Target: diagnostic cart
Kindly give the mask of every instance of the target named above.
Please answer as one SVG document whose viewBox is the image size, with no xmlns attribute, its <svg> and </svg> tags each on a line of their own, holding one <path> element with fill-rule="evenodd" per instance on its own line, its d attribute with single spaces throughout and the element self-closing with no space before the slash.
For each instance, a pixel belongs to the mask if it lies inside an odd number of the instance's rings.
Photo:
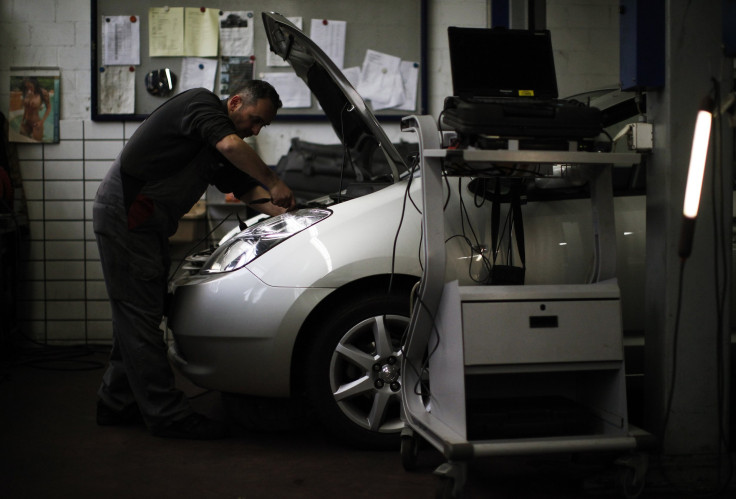
<svg viewBox="0 0 736 499">
<path fill-rule="evenodd" d="M 617 482 L 624 497 L 637 497 L 643 488 L 647 464 L 646 456 L 637 452 L 637 431 L 628 425 L 620 296 L 616 276 L 615 229 L 613 207 L 612 167 L 639 164 L 640 154 L 578 151 L 574 143 L 567 150 L 447 149 L 435 122 L 430 116 L 408 116 L 402 122 L 402 130 L 418 134 L 423 201 L 423 274 L 413 305 L 402 361 L 402 401 L 405 424 L 401 442 L 402 465 L 408 470 L 415 468 L 419 438 L 426 440 L 448 460 L 437 469 L 441 497 L 460 497 L 465 486 L 468 461 L 476 457 L 550 453 L 608 452 L 621 453 Z M 590 184 L 595 256 L 593 277 L 589 283 L 544 285 L 459 285 L 457 281 L 446 282 L 443 201 L 443 176 L 498 176 L 534 164 L 536 175 L 552 174 L 556 165 L 576 165 Z"/>
</svg>

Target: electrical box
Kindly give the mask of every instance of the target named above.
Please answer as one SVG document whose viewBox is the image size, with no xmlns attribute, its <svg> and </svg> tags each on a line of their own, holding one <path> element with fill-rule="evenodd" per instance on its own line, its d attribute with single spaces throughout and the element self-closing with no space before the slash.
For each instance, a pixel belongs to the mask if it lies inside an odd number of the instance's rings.
<svg viewBox="0 0 736 499">
<path fill-rule="evenodd" d="M 629 145 L 631 150 L 640 151 L 651 151 L 653 148 L 653 125 L 650 123 L 632 123 L 629 139 Z"/>
<path fill-rule="evenodd" d="M 632 90 L 661 87 L 664 85 L 665 69 L 665 0 L 620 0 L 620 69 L 621 89 L 626 90 Z"/>
</svg>

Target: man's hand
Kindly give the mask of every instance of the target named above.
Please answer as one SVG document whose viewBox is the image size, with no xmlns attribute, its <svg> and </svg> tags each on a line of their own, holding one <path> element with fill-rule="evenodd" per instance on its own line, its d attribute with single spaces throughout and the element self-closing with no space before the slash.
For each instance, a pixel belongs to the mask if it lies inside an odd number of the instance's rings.
<svg viewBox="0 0 736 499">
<path fill-rule="evenodd" d="M 277 206 L 291 210 L 295 204 L 293 193 L 263 161 L 250 146 L 235 134 L 230 134 L 219 141 L 216 145 L 217 150 L 222 154 L 236 167 L 256 179 L 269 190 L 272 203 Z"/>
<path fill-rule="evenodd" d="M 274 205 L 284 208 L 288 210 L 294 207 L 295 203 L 293 193 L 289 188 L 282 180 L 278 180 L 270 189 L 271 200 Z"/>
</svg>

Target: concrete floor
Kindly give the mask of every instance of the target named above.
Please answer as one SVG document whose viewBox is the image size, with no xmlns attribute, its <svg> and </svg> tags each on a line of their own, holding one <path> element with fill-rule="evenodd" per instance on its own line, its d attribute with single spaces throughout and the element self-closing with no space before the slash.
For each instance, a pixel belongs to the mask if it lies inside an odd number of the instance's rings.
<svg viewBox="0 0 736 499">
<path fill-rule="evenodd" d="M 340 497 L 361 498 L 389 497 L 412 498 L 434 497 L 438 483 L 432 471 L 445 460 L 430 447 L 421 449 L 417 471 L 407 472 L 402 467 L 399 452 L 370 452 L 347 448 L 326 438 L 317 428 L 308 431 L 254 432 L 235 427 L 230 438 L 211 442 L 169 440 L 152 437 L 141 427 L 98 427 L 95 423 L 96 390 L 108 356 L 104 349 L 77 348 L 73 349 L 43 349 L 0 363 L 0 498 L 128 498 L 169 497 L 206 498 Z M 590 456 L 574 459 L 569 456 L 532 456 L 509 459 L 489 459 L 470 462 L 465 498 L 599 498 L 618 497 L 614 484 L 615 473 L 608 456 Z M 180 379 L 180 385 L 191 398 L 196 409 L 216 417 L 225 417 L 218 393 L 204 391 Z M 651 469 L 643 498 L 690 497 Z M 721 497 L 736 497 L 734 485 Z"/>
</svg>

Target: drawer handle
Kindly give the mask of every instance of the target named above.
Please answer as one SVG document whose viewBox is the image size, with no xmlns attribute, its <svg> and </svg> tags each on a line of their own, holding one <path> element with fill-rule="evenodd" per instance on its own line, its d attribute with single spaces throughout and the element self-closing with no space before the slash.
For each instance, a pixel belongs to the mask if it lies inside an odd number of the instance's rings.
<svg viewBox="0 0 736 499">
<path fill-rule="evenodd" d="M 529 316 L 529 328 L 558 328 L 558 316 L 554 315 L 548 316 Z"/>
</svg>

